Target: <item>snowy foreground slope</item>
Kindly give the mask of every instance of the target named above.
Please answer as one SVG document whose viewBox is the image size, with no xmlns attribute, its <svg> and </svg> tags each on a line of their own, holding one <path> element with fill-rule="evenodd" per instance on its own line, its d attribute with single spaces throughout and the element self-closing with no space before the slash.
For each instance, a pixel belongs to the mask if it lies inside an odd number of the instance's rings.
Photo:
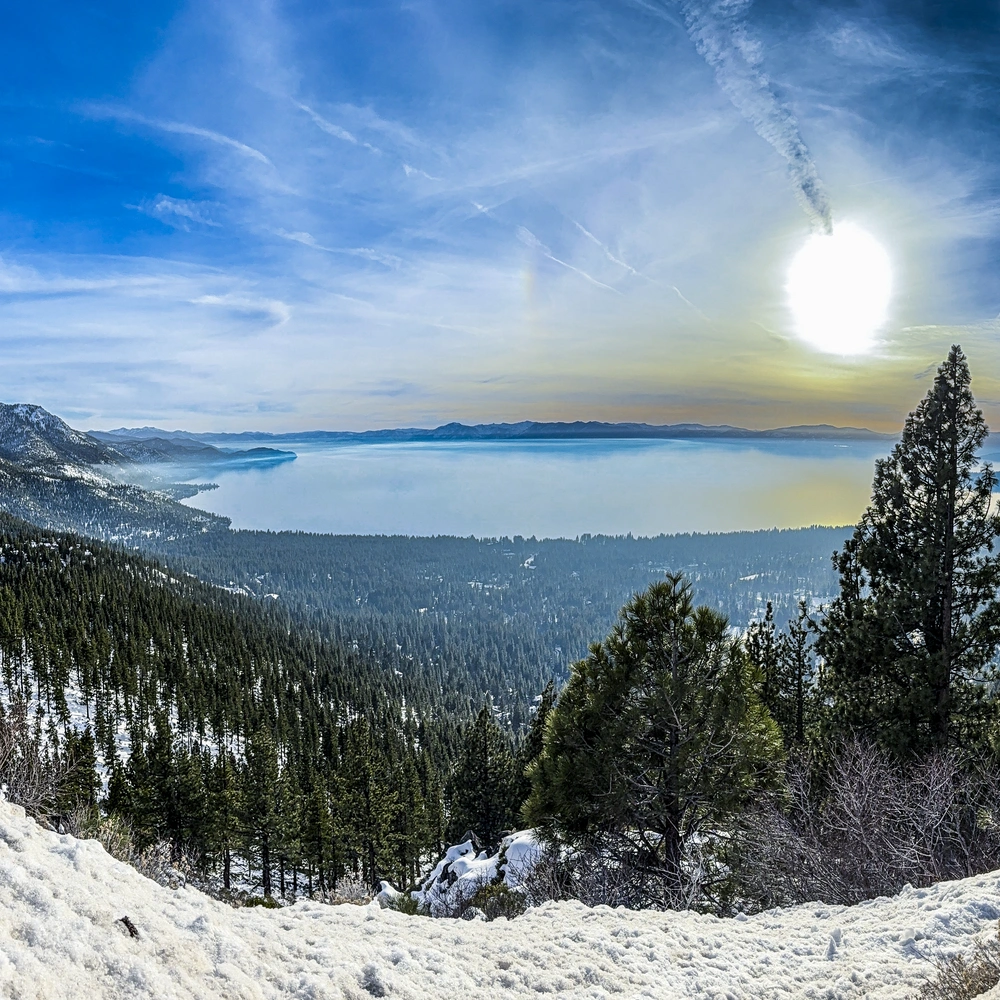
<svg viewBox="0 0 1000 1000">
<path fill-rule="evenodd" d="M 21 998 L 323 998 L 512 998 L 557 993 L 570 997 L 742 998 L 803 997 L 909 997 L 932 967 L 922 956 L 966 950 L 978 932 L 992 933 L 1000 913 L 1000 873 L 948 884 L 850 908 L 809 905 L 740 920 L 548 904 L 512 922 L 483 923 L 414 917 L 379 908 L 301 903 L 283 910 L 232 909 L 191 889 L 165 890 L 109 857 L 98 844 L 42 831 L 16 807 L 0 802 L 0 997 Z M 140 933 L 134 940 L 119 919 L 127 915 Z"/>
</svg>

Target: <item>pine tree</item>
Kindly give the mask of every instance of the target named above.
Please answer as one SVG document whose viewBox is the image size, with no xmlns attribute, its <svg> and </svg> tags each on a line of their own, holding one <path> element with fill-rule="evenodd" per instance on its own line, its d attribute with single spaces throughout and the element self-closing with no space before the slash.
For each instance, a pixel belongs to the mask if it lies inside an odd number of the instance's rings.
<svg viewBox="0 0 1000 1000">
<path fill-rule="evenodd" d="M 498 844 L 503 833 L 511 827 L 515 814 L 515 772 L 514 757 L 508 740 L 493 717 L 489 706 L 484 706 L 466 732 L 451 780 L 451 812 L 448 831 L 450 840 L 456 840 L 471 829 L 484 844 L 492 847 Z"/>
<path fill-rule="evenodd" d="M 274 791 L 276 802 L 276 841 L 275 846 L 279 868 L 279 890 L 282 898 L 288 894 L 286 874 L 297 869 L 301 858 L 303 796 L 294 772 L 286 763 L 282 768 L 277 787 Z"/>
<path fill-rule="evenodd" d="M 303 825 L 301 837 L 302 860 L 309 866 L 309 891 L 312 892 L 312 873 L 316 875 L 317 887 L 321 893 L 334 887 L 340 873 L 338 869 L 335 826 L 330 806 L 330 797 L 326 787 L 318 775 L 312 774 L 309 780 L 311 785 L 302 804 L 303 814 Z"/>
<path fill-rule="evenodd" d="M 514 761 L 514 784 L 513 799 L 519 809 L 526 801 L 531 791 L 531 781 L 528 770 L 541 754 L 543 748 L 545 731 L 556 697 L 554 682 L 550 680 L 540 696 L 534 713 L 531 718 L 528 730 L 517 751 Z"/>
<path fill-rule="evenodd" d="M 169 815 L 170 823 L 167 832 L 175 851 L 185 850 L 201 860 L 207 849 L 209 818 L 208 811 L 209 805 L 201 752 L 182 747 L 174 753 L 174 771 L 171 782 Z"/>
<path fill-rule="evenodd" d="M 993 548 L 1000 531 L 1000 519 L 990 508 L 996 478 L 989 464 L 979 466 L 979 452 L 989 430 L 971 392 L 971 377 L 964 353 L 954 345 L 925 398 L 907 419 L 900 440 L 888 458 L 877 461 L 871 502 L 847 544 L 836 557 L 842 591 L 827 613 L 816 646 L 826 662 L 824 688 L 834 707 L 833 725 L 872 733 L 898 753 L 911 753 L 976 739 L 989 664 L 1000 644 L 1000 557 Z"/>
<path fill-rule="evenodd" d="M 638 873 L 641 897 L 632 899 L 638 905 L 687 905 L 685 849 L 726 822 L 757 795 L 775 785 L 782 755 L 780 733 L 756 694 L 756 674 L 738 641 L 729 636 L 727 619 L 708 607 L 693 608 L 690 586 L 679 573 L 635 596 L 622 610 L 619 622 L 604 642 L 593 644 L 589 657 L 574 665 L 546 729 L 543 752 L 531 769 L 533 789 L 525 810 L 526 819 L 556 839 L 595 849 L 599 857 L 615 856 L 618 870 Z"/>
<path fill-rule="evenodd" d="M 242 813 L 241 790 L 237 768 L 231 753 L 223 747 L 216 757 L 211 773 L 210 787 L 208 791 L 210 807 L 207 837 L 209 849 L 216 860 L 221 862 L 224 889 L 230 891 L 232 883 L 232 852 L 238 841 L 239 820 Z"/>
<path fill-rule="evenodd" d="M 371 889 L 377 890 L 381 880 L 393 870 L 396 853 L 396 818 L 400 809 L 397 791 L 393 786 L 385 753 L 375 737 L 371 724 L 365 719 L 358 719 L 347 728 L 344 752 L 339 773 L 341 821 L 346 839 L 361 870 L 362 878 Z"/>
<path fill-rule="evenodd" d="M 88 725 L 80 734 L 69 728 L 63 740 L 62 763 L 65 770 L 65 776 L 61 782 L 59 794 L 59 807 L 67 812 L 77 808 L 92 809 L 96 807 L 98 794 L 101 788 L 101 782 L 97 772 L 97 759 L 96 744 L 91 730 Z"/>
<path fill-rule="evenodd" d="M 267 729 L 259 728 L 253 733 L 246 746 L 246 761 L 243 784 L 243 823 L 249 859 L 256 858 L 260 867 L 262 891 L 265 897 L 272 897 L 272 873 L 273 853 L 279 834 L 279 820 L 276 794 L 279 778 L 279 761 L 274 741 Z"/>
<path fill-rule="evenodd" d="M 781 731 L 786 747 L 805 744 L 807 724 L 813 720 L 816 697 L 814 688 L 811 649 L 810 620 L 804 600 L 799 600 L 796 618 L 789 622 L 786 632 L 778 632 L 775 627 L 772 603 L 768 600 L 764 618 L 751 624 L 746 630 L 744 642 L 748 657 L 757 671 L 760 697 L 764 706 Z"/>
<path fill-rule="evenodd" d="M 779 637 L 779 661 L 781 665 L 782 697 L 771 713 L 785 736 L 786 746 L 791 745 L 803 746 L 806 742 L 807 734 L 815 723 L 819 710 L 815 682 L 812 650 L 813 642 L 812 630 L 814 626 L 809 616 L 805 600 L 799 600 L 796 618 L 789 622 L 787 631 Z"/>
</svg>

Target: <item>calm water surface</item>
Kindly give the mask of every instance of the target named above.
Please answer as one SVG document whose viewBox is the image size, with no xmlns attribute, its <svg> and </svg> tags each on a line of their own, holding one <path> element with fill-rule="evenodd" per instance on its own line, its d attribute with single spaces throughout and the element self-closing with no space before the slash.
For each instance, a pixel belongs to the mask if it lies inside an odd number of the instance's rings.
<svg viewBox="0 0 1000 1000">
<path fill-rule="evenodd" d="M 887 443 L 680 441 L 576 441 L 572 442 L 423 443 L 347 445 L 284 442 L 276 446 L 296 451 L 298 459 L 271 466 L 193 473 L 197 481 L 209 478 L 220 486 L 185 502 L 229 517 L 236 528 L 286 529 L 341 533 L 576 536 L 585 532 L 648 535 L 686 531 L 715 531 L 856 522 L 868 499 L 875 458 L 890 451 Z"/>
</svg>

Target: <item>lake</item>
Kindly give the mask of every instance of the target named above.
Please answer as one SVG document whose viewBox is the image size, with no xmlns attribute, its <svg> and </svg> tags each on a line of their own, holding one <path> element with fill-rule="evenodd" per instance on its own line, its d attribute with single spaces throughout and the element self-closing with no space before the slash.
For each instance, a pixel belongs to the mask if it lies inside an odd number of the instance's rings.
<svg viewBox="0 0 1000 1000">
<path fill-rule="evenodd" d="M 184 472 L 192 481 L 217 481 L 219 489 L 203 492 L 184 502 L 231 518 L 235 528 L 374 534 L 575 537 L 584 533 L 647 535 L 854 523 L 868 501 L 875 458 L 891 450 L 888 442 L 639 440 L 346 444 L 282 441 L 279 445 L 262 438 L 239 446 L 269 445 L 296 451 L 296 460 L 271 465 Z"/>
</svg>

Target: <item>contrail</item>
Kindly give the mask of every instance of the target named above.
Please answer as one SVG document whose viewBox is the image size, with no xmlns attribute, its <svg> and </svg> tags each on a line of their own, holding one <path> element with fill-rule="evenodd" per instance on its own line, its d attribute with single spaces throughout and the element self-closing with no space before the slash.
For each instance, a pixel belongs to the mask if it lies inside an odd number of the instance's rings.
<svg viewBox="0 0 1000 1000">
<path fill-rule="evenodd" d="M 589 274 L 581 269 L 555 256 L 549 248 L 539 240 L 537 236 L 524 226 L 517 226 L 517 235 L 520 241 L 531 248 L 536 249 L 549 259 L 578 274 L 593 285 L 620 295 L 618 290 L 594 278 Z"/>
<path fill-rule="evenodd" d="M 625 261 L 614 255 L 611 250 L 592 233 L 579 223 L 574 220 L 570 220 L 577 229 L 588 239 L 600 248 L 608 259 L 626 270 L 631 274 L 638 277 L 645 277 Z"/>
<path fill-rule="evenodd" d="M 687 30 L 699 53 L 714 70 L 719 84 L 735 106 L 760 135 L 787 161 L 790 175 L 800 201 L 816 227 L 826 233 L 832 232 L 832 215 L 830 203 L 809 150 L 801 136 L 798 123 L 791 111 L 779 101 L 763 68 L 763 45 L 750 28 L 746 17 L 753 0 L 671 0 L 681 11 Z M 650 9 L 650 4 L 642 3 L 643 8 Z"/>
<path fill-rule="evenodd" d="M 623 268 L 631 274 L 657 285 L 662 285 L 662 283 L 640 272 L 623 260 L 613 254 L 611 250 L 592 233 L 575 220 L 570 220 L 577 229 L 588 239 L 601 248 L 608 259 Z M 669 284 L 665 287 L 671 288 L 684 303 L 697 313 L 705 322 L 712 322 L 707 315 L 684 295 L 676 285 Z"/>
</svg>

